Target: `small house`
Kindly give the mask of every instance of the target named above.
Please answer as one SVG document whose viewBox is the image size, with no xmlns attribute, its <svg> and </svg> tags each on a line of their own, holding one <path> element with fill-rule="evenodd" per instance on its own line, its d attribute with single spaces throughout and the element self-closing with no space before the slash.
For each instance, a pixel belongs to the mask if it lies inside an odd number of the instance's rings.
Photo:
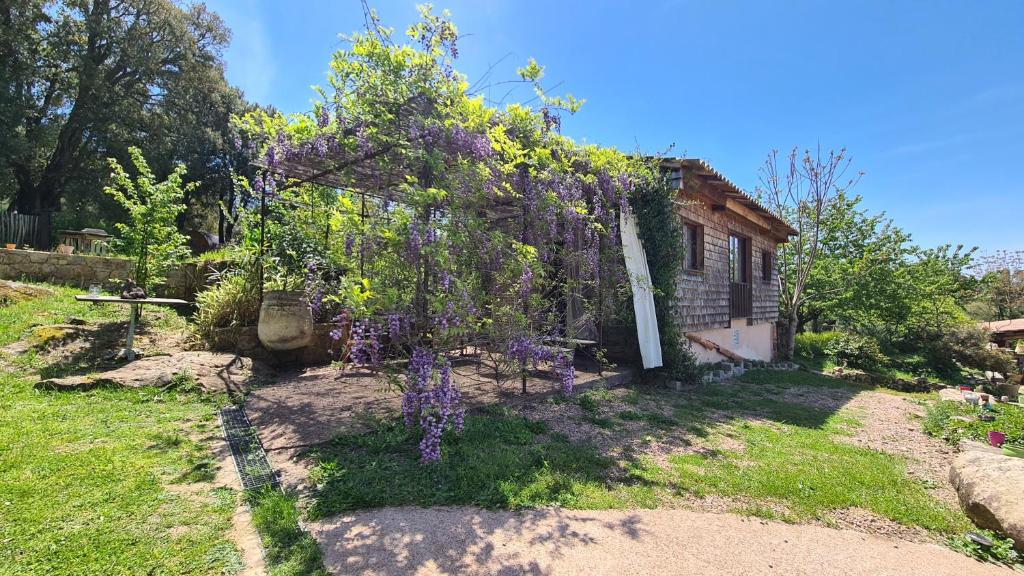
<svg viewBox="0 0 1024 576">
<path fill-rule="evenodd" d="M 988 332 L 990 341 L 996 344 L 1001 348 L 1014 349 L 1018 340 L 1024 340 L 1024 318 L 1013 319 L 984 322 L 979 323 L 980 327 Z"/>
<path fill-rule="evenodd" d="M 673 312 L 700 362 L 746 359 L 771 360 L 775 354 L 776 330 L 779 308 L 779 280 L 777 266 L 777 247 L 797 233 L 792 227 L 701 159 L 664 159 L 662 166 L 674 187 L 678 188 L 676 204 L 684 235 L 684 252 Z"/>
</svg>

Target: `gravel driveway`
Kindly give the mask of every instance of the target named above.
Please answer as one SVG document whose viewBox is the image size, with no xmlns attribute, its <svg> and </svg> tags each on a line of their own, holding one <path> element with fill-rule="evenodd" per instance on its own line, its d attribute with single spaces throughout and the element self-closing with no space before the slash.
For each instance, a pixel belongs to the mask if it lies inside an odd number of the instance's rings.
<svg viewBox="0 0 1024 576">
<path fill-rule="evenodd" d="M 522 513 L 489 511 L 468 507 L 440 508 L 385 508 L 341 516 L 306 525 L 325 551 L 325 564 L 333 574 L 384 575 L 486 574 L 503 575 L 609 575 L 632 574 L 656 575 L 697 574 L 730 575 L 772 574 L 781 575 L 891 575 L 954 576 L 1015 574 L 1010 569 L 979 562 L 936 545 L 909 543 L 851 531 L 764 521 L 730 514 L 716 514 L 679 510 L 605 511 L 534 510 Z"/>
</svg>

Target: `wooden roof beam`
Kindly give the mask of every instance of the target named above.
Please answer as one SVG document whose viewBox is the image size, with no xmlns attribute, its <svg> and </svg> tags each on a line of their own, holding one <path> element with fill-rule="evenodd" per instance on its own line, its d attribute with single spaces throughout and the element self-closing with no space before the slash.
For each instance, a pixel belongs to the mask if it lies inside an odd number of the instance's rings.
<svg viewBox="0 0 1024 576">
<path fill-rule="evenodd" d="M 739 215 L 748 220 L 763 230 L 770 231 L 773 227 L 770 221 L 738 201 L 728 197 L 725 202 L 726 209 Z"/>
</svg>

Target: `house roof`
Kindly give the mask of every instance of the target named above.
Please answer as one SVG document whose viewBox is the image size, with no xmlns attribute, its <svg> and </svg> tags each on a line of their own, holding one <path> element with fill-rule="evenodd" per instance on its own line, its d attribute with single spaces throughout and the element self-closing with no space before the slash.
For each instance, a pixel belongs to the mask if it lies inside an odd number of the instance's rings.
<svg viewBox="0 0 1024 576">
<path fill-rule="evenodd" d="M 1024 332 L 1024 318 L 1018 318 L 1016 319 L 1003 320 L 987 322 L 980 322 L 979 326 L 995 334 L 1018 332 Z"/>
<path fill-rule="evenodd" d="M 677 166 L 689 174 L 694 176 L 723 196 L 727 203 L 731 201 L 765 219 L 771 223 L 772 230 L 783 240 L 798 234 L 796 230 L 783 219 L 734 183 L 703 159 L 695 158 L 667 158 L 662 160 L 663 166 Z"/>
</svg>

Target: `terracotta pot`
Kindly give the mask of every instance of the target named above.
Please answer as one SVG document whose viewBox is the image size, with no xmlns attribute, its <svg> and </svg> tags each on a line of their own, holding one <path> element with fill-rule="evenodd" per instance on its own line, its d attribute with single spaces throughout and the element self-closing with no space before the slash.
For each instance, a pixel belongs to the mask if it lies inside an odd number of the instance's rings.
<svg viewBox="0 0 1024 576">
<path fill-rule="evenodd" d="M 14 243 L 6 243 L 5 247 L 9 250 L 13 250 L 16 249 L 17 245 Z"/>
<path fill-rule="evenodd" d="M 260 342 L 268 349 L 274 351 L 283 351 L 300 349 L 310 344 L 313 336 L 313 321 L 309 305 L 301 291 L 271 291 L 265 293 L 261 307 L 257 331 Z"/>
</svg>

